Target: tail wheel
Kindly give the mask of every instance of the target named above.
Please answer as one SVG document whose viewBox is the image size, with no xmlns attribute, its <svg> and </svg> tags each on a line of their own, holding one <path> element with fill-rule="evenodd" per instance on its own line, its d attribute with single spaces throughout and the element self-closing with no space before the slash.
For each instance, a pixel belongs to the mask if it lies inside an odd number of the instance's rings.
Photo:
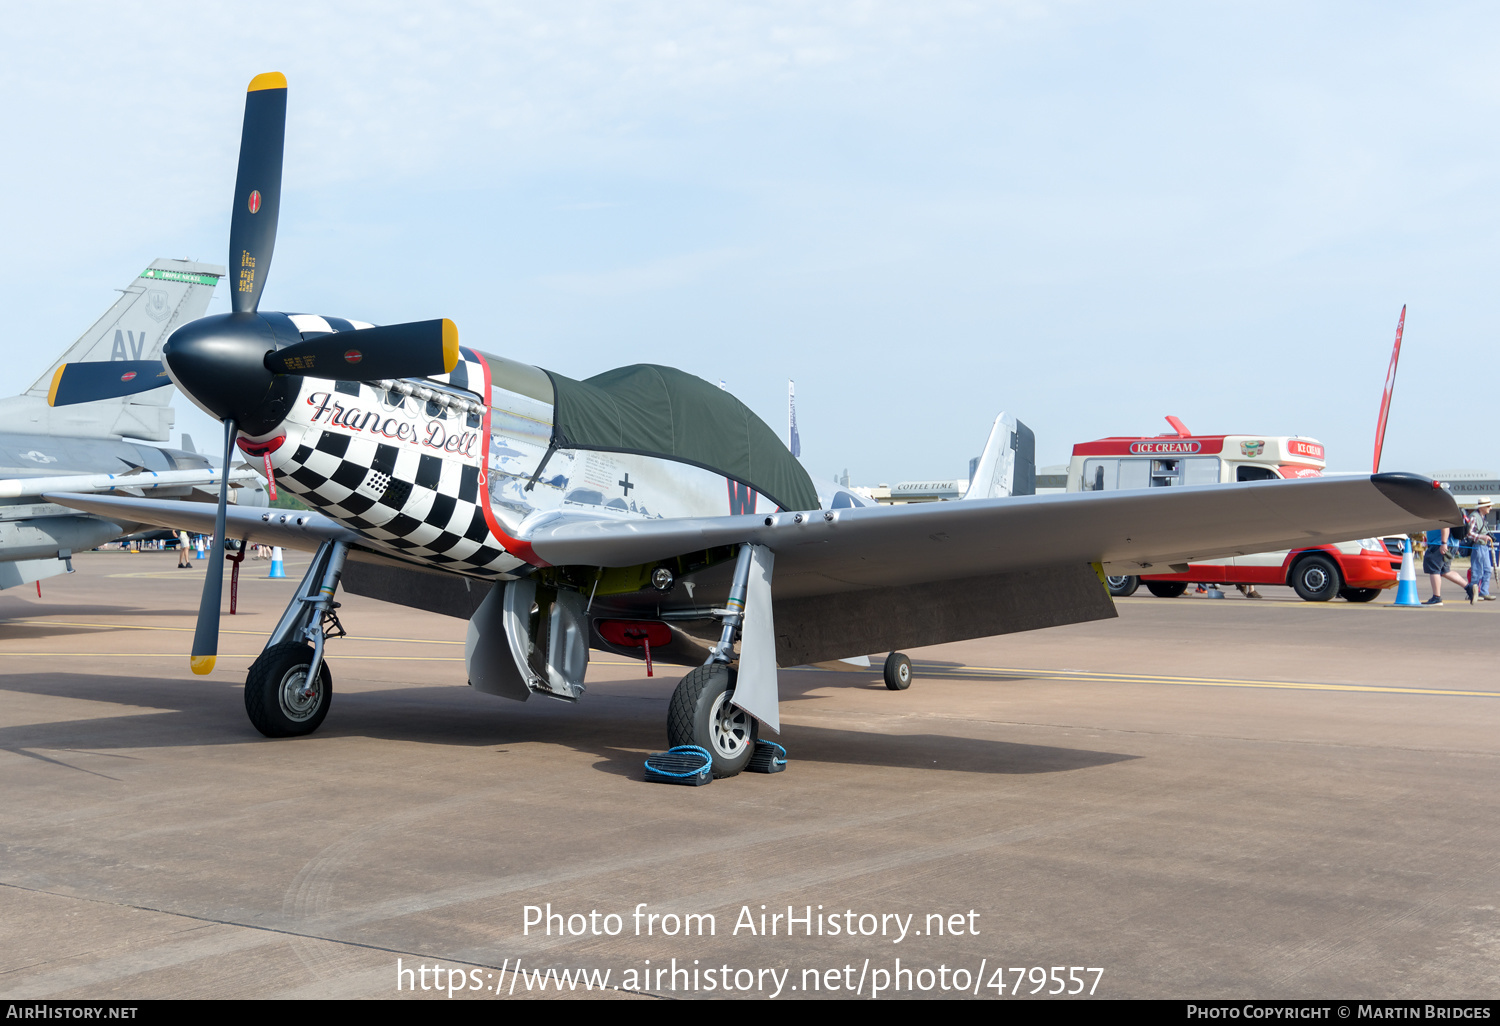
<svg viewBox="0 0 1500 1026">
<path fill-rule="evenodd" d="M 673 694 L 668 711 L 668 738 L 670 746 L 695 745 L 708 751 L 712 759 L 714 778 L 735 776 L 744 769 L 753 754 L 758 733 L 758 722 L 745 711 L 732 704 L 735 675 L 727 666 L 715 663 L 695 668 L 681 680 Z"/>
<path fill-rule="evenodd" d="M 909 657 L 902 653 L 891 652 L 885 661 L 883 673 L 885 686 L 889 689 L 895 691 L 905 690 L 910 686 L 912 678 L 912 666 Z"/>
<path fill-rule="evenodd" d="M 284 737 L 310 734 L 320 726 L 330 708 L 332 695 L 331 676 L 326 661 L 320 666 L 316 681 L 309 687 L 307 677 L 313 654 L 312 648 L 300 643 L 284 643 L 269 647 L 253 663 L 247 676 L 244 699 L 248 717 L 259 732 L 268 737 Z"/>
</svg>

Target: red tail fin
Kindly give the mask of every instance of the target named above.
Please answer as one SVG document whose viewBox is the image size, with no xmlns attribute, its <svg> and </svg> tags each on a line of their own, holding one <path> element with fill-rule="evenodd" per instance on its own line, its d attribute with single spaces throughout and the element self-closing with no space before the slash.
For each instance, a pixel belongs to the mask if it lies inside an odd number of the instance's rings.
<svg viewBox="0 0 1500 1026">
<path fill-rule="evenodd" d="M 1377 426 L 1374 449 L 1373 472 L 1379 473 L 1386 427 L 1396 376 L 1407 306 L 1403 305 L 1396 332 L 1395 341 L 1383 394 Z"/>
</svg>

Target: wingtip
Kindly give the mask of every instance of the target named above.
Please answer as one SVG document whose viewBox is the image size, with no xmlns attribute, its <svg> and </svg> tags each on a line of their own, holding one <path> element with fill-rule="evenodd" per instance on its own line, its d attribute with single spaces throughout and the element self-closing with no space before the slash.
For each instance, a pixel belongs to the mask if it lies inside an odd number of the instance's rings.
<svg viewBox="0 0 1500 1026">
<path fill-rule="evenodd" d="M 251 92 L 274 89 L 287 89 L 287 82 L 285 76 L 279 72 L 270 72 L 256 75 L 251 81 L 246 92 Z"/>
<path fill-rule="evenodd" d="M 1398 472 L 1385 472 L 1372 475 L 1371 481 L 1386 498 L 1413 515 L 1431 522 L 1440 522 L 1456 526 L 1462 522 L 1462 515 L 1453 496 L 1436 481 L 1417 474 Z"/>
</svg>

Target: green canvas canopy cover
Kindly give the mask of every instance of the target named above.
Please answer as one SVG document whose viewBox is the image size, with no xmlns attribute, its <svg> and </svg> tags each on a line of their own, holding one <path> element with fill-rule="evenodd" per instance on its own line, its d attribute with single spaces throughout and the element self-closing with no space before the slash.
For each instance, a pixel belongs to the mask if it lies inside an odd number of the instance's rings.
<svg viewBox="0 0 1500 1026">
<path fill-rule="evenodd" d="M 704 380 L 671 367 L 640 364 L 610 370 L 580 382 L 547 370 L 556 394 L 551 448 L 626 452 L 665 458 L 702 467 L 743 483 L 786 510 L 811 510 L 819 507 L 815 486 L 802 466 L 792 456 L 775 432 L 735 397 Z"/>
</svg>

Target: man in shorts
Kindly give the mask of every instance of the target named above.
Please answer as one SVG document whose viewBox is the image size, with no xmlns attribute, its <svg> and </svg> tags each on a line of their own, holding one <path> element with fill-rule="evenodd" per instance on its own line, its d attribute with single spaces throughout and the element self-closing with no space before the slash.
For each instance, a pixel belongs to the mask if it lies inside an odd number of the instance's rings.
<svg viewBox="0 0 1500 1026">
<path fill-rule="evenodd" d="M 1449 549 L 1449 527 L 1426 531 L 1426 549 L 1423 561 L 1423 571 L 1430 576 L 1432 595 L 1423 605 L 1442 605 L 1443 601 L 1440 594 L 1441 581 L 1445 578 L 1465 589 L 1466 595 L 1471 594 L 1471 586 L 1451 568 L 1452 558 Z"/>
</svg>

